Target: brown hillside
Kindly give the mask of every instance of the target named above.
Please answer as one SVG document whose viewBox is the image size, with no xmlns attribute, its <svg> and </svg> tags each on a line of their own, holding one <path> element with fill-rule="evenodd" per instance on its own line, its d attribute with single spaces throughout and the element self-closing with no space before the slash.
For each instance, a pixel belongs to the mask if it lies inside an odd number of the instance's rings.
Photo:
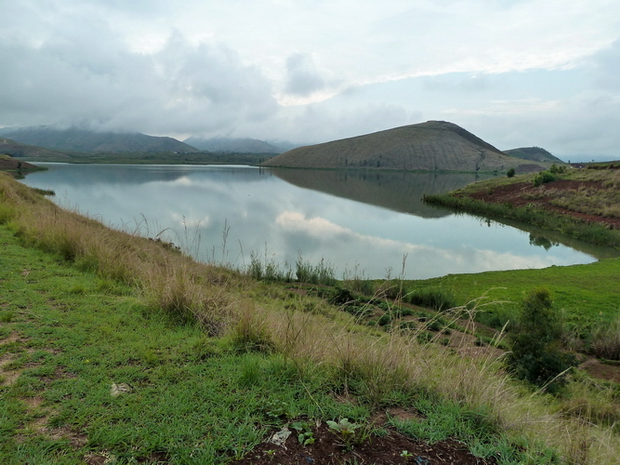
<svg viewBox="0 0 620 465">
<path fill-rule="evenodd" d="M 425 123 L 400 127 L 365 135 L 290 150 L 265 162 L 263 166 L 307 168 L 364 168 L 400 170 L 482 172 L 504 171 L 514 167 L 519 172 L 538 171 L 545 168 L 546 164 L 509 157 L 491 145 L 464 129 L 452 123 L 439 121 L 430 121 Z"/>
<path fill-rule="evenodd" d="M 38 167 L 29 163 L 17 160 L 8 155 L 0 154 L 0 171 L 27 171 L 38 170 Z"/>
</svg>

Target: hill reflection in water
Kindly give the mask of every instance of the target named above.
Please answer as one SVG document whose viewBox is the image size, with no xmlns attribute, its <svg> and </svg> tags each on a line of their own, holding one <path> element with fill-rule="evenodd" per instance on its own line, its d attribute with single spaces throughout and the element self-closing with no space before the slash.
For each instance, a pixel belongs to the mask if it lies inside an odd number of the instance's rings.
<svg viewBox="0 0 620 465">
<path fill-rule="evenodd" d="M 271 172 L 280 178 L 296 186 L 314 190 L 372 205 L 378 206 L 399 212 L 411 214 L 424 218 L 439 218 L 452 214 L 449 210 L 435 207 L 425 204 L 422 200 L 424 194 L 445 193 L 462 187 L 479 180 L 490 179 L 492 175 L 480 175 L 472 173 L 423 173 L 352 170 L 348 171 L 340 170 L 270 169 Z"/>
<path fill-rule="evenodd" d="M 29 174 L 23 182 L 28 185 L 56 191 L 55 202 L 84 213 L 109 225 L 151 237 L 155 236 L 174 242 L 199 260 L 212 261 L 241 268 L 247 267 L 252 256 L 294 266 L 300 255 L 309 262 L 316 264 L 324 259 L 334 266 L 337 277 L 342 277 L 346 270 L 360 270 L 368 278 L 384 278 L 389 270 L 399 270 L 407 256 L 406 278 L 412 279 L 491 270 L 533 268 L 591 262 L 596 254 L 579 252 L 579 245 L 564 246 L 562 240 L 542 232 L 525 233 L 521 226 L 510 227 L 499 223 L 424 205 L 421 199 L 424 193 L 445 192 L 477 180 L 474 174 L 441 174 L 291 170 L 275 170 L 244 166 L 64 165 L 48 164 L 49 171 Z"/>
</svg>

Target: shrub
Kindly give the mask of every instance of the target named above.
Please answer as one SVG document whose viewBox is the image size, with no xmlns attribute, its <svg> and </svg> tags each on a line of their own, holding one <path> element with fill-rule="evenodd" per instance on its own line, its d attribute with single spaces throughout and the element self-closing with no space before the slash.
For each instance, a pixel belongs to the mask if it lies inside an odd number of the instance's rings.
<svg viewBox="0 0 620 465">
<path fill-rule="evenodd" d="M 507 172 L 507 177 L 510 178 L 514 177 L 516 173 L 516 172 L 515 168 L 510 168 Z"/>
<path fill-rule="evenodd" d="M 566 173 L 566 166 L 563 165 L 559 166 L 555 165 L 557 164 L 553 164 L 549 169 L 550 172 L 556 174 Z"/>
<path fill-rule="evenodd" d="M 553 307 L 548 289 L 536 289 L 529 294 L 524 301 L 521 312 L 509 335 L 511 350 L 506 360 L 507 364 L 515 376 L 552 392 L 565 383 L 562 374 L 577 363 L 575 357 L 560 350 L 559 342 L 562 335 L 562 330 L 559 316 Z"/>
<path fill-rule="evenodd" d="M 378 321 L 379 326 L 385 326 L 391 323 L 392 319 L 391 315 L 387 314 L 385 314 L 381 316 Z"/>
<path fill-rule="evenodd" d="M 620 318 L 618 318 L 610 324 L 608 323 L 602 325 L 593 332 L 592 345 L 593 352 L 597 357 L 612 360 L 620 360 Z"/>
<path fill-rule="evenodd" d="M 333 296 L 329 299 L 329 303 L 336 305 L 346 305 L 353 304 L 357 302 L 356 298 L 350 290 L 343 288 L 337 287 L 334 292 Z"/>
<path fill-rule="evenodd" d="M 553 172 L 549 171 L 541 171 L 534 179 L 534 186 L 538 187 L 542 184 L 544 184 L 552 182 L 557 180 L 557 177 Z"/>
<path fill-rule="evenodd" d="M 351 305 L 347 305 L 343 307 L 344 311 L 352 315 L 357 318 L 365 318 L 371 316 L 373 313 L 372 309 L 366 306 Z"/>
<path fill-rule="evenodd" d="M 335 284 L 336 282 L 334 270 L 331 264 L 322 259 L 320 261 L 318 265 L 314 266 L 308 262 L 303 260 L 300 254 L 297 260 L 296 265 L 296 273 L 297 281 L 302 283 L 326 285 L 330 286 Z"/>
</svg>

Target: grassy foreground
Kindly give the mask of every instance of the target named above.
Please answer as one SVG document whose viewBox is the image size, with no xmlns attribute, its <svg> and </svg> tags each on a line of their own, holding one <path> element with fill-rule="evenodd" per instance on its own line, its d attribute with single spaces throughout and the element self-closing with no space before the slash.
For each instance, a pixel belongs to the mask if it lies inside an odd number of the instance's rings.
<svg viewBox="0 0 620 465">
<path fill-rule="evenodd" d="M 297 417 L 324 421 L 345 418 L 365 425 L 373 412 L 395 406 L 423 413 L 423 419 L 391 423 L 402 432 L 431 442 L 451 437 L 465 442 L 476 455 L 505 464 L 610 464 L 620 455 L 620 446 L 612 415 L 599 419 L 586 391 L 594 382 L 581 381 L 582 410 L 565 408 L 571 403 L 530 391 L 511 381 L 495 358 L 469 359 L 439 345 L 419 343 L 418 339 L 399 332 L 388 333 L 357 325 L 354 319 L 320 299 L 274 284 L 259 283 L 233 271 L 196 263 L 166 244 L 110 230 L 93 221 L 60 209 L 31 190 L 1 174 L 0 179 L 0 394 L 0 464 L 142 463 L 223 463 L 239 457 L 263 440 L 271 427 L 281 427 Z M 492 273 L 463 292 L 463 299 L 493 283 Z M 615 402 L 613 388 L 596 391 L 605 405 Z M 385 432 L 369 429 L 369 435 Z"/>
</svg>

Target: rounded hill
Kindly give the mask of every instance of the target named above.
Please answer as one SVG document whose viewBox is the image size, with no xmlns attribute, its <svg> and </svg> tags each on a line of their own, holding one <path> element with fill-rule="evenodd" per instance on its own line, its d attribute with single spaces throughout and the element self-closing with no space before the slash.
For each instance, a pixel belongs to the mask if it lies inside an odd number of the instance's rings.
<svg viewBox="0 0 620 465">
<path fill-rule="evenodd" d="M 428 121 L 428 122 L 395 128 L 365 135 L 293 149 L 264 162 L 262 166 L 329 169 L 355 168 L 428 171 L 492 172 L 507 170 L 514 167 L 517 172 L 539 171 L 547 166 L 535 161 L 524 160 L 508 156 L 490 144 L 455 124 L 441 121 Z"/>
</svg>

